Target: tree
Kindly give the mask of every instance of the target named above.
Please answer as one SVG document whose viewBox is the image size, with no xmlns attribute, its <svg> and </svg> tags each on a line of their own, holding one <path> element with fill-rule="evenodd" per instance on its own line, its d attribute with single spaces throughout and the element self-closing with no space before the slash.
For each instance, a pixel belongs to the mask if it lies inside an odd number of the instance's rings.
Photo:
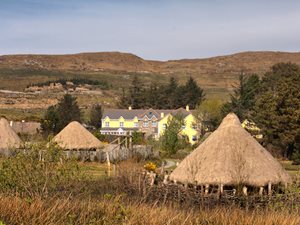
<svg viewBox="0 0 300 225">
<path fill-rule="evenodd" d="M 191 77 L 189 79 L 179 92 L 179 96 L 183 96 L 180 98 L 182 98 L 181 107 L 187 106 L 188 104 L 191 109 L 195 109 L 195 107 L 203 101 L 205 96 L 203 89 L 200 87 L 198 85 L 195 80 Z"/>
<path fill-rule="evenodd" d="M 43 119 L 42 118 L 41 124 L 43 132 L 48 133 L 53 133 L 55 134 L 62 130 L 66 125 L 73 121 L 76 121 L 81 122 L 81 114 L 76 99 L 76 97 L 73 97 L 69 94 L 65 94 L 63 98 L 61 99 L 57 105 L 49 107 L 46 112 Z"/>
<path fill-rule="evenodd" d="M 54 106 L 50 106 L 45 113 L 45 114 L 42 120 L 41 121 L 41 128 L 44 133 L 48 135 L 48 134 L 52 132 L 54 133 L 58 133 L 59 131 L 58 127 L 59 117 L 57 113 L 56 107 Z"/>
<path fill-rule="evenodd" d="M 145 96 L 143 92 L 143 85 L 139 78 L 135 75 L 132 81 L 131 88 L 130 86 L 129 93 L 129 101 L 132 108 L 136 109 L 143 108 L 144 100 L 143 102 Z"/>
<path fill-rule="evenodd" d="M 201 134 L 204 134 L 206 131 L 211 132 L 215 130 L 217 128 L 221 121 L 222 117 L 221 112 L 222 102 L 218 99 L 207 99 L 202 102 L 202 103 L 198 105 L 193 113 L 195 117 L 198 124 L 197 128 L 198 127 L 202 129 L 200 129 Z"/>
<path fill-rule="evenodd" d="M 300 120 L 300 94 L 299 90 L 300 84 L 300 68 L 296 64 L 286 63 L 280 63 L 273 66 L 270 71 L 266 73 L 261 85 L 254 108 L 253 115 L 254 122 L 261 128 L 264 135 L 264 142 L 267 144 L 271 144 L 276 147 L 281 149 L 281 154 L 289 159 L 295 152 L 300 151 L 299 148 Z"/>
<path fill-rule="evenodd" d="M 222 108 L 222 112 L 223 116 L 227 115 L 228 113 L 233 112 L 242 120 L 247 119 L 245 118 L 249 117 L 250 113 L 253 109 L 254 105 L 255 105 L 256 95 L 258 93 L 260 82 L 259 77 L 256 75 L 252 75 L 248 77 L 244 76 L 246 75 L 241 74 L 239 77 L 239 86 L 235 88 L 233 94 L 230 95 L 230 100 L 229 102 L 224 104 Z"/>
<path fill-rule="evenodd" d="M 184 124 L 183 116 L 179 115 L 175 115 L 177 116 L 169 117 L 169 118 L 166 129 L 160 139 L 161 146 L 161 150 L 165 152 L 167 155 L 171 155 L 176 153 L 183 145 L 182 143 L 186 140 L 185 139 L 179 135 L 181 131 Z"/>
<path fill-rule="evenodd" d="M 118 106 L 121 108 L 128 108 L 130 105 L 131 104 L 130 101 L 129 97 L 125 94 L 127 94 L 124 88 L 122 88 L 122 93 L 119 103 L 118 101 Z"/>
<path fill-rule="evenodd" d="M 61 130 L 68 124 L 73 121 L 81 122 L 81 114 L 77 101 L 76 97 L 73 97 L 73 96 L 69 94 L 65 94 L 63 98 L 61 99 L 57 105 L 57 111 L 59 119 L 58 128 L 60 130 Z"/>
<path fill-rule="evenodd" d="M 101 122 L 103 113 L 102 108 L 100 104 L 97 104 L 93 105 L 90 111 L 90 115 L 89 116 L 90 118 L 89 123 L 90 125 L 95 127 L 97 129 L 101 128 L 102 123 Z"/>
<path fill-rule="evenodd" d="M 153 83 L 147 88 L 142 83 L 137 76 L 135 76 L 128 90 L 129 91 L 122 90 L 122 94 L 120 100 L 118 104 L 120 108 L 126 108 L 131 105 L 135 109 L 145 108 L 168 109 L 174 109 L 182 107 L 189 105 L 191 109 L 194 109 L 197 104 L 201 103 L 205 96 L 203 91 L 197 84 L 193 78 L 191 78 L 187 81 L 185 85 L 179 85 L 174 77 L 171 77 L 169 83 L 166 85 L 162 85 L 158 86 L 157 84 Z"/>
<path fill-rule="evenodd" d="M 171 77 L 168 85 L 165 86 L 164 97 L 163 102 L 165 106 L 164 108 L 169 109 L 179 108 L 178 105 L 178 98 L 177 94 L 178 86 L 177 80 L 173 77 Z"/>
</svg>

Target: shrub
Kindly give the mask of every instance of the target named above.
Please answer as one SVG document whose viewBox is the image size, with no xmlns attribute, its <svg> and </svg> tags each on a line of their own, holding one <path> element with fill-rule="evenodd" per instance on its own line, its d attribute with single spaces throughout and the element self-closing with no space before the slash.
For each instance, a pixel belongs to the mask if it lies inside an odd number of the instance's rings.
<svg viewBox="0 0 300 225">
<path fill-rule="evenodd" d="M 40 144 L 31 146 L 25 151 L 17 152 L 15 156 L 3 160 L 0 164 L 0 191 L 4 193 L 18 194 L 31 197 L 38 196 L 44 197 L 58 190 L 62 190 L 73 180 L 79 180 L 81 174 L 76 162 L 72 160 L 66 160 L 61 150 L 55 144 L 50 144 L 46 147 Z"/>
</svg>

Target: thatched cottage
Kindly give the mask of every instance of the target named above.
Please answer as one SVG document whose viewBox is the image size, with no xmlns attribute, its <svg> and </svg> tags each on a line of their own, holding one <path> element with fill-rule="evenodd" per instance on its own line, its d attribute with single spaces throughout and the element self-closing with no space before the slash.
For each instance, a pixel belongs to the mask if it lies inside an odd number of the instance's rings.
<svg viewBox="0 0 300 225">
<path fill-rule="evenodd" d="M 105 145 L 100 141 L 92 134 L 85 128 L 79 123 L 75 121 L 74 121 L 70 123 L 65 127 L 65 128 L 54 137 L 52 141 L 57 143 L 60 147 L 66 150 L 96 150 L 101 148 Z"/>
<path fill-rule="evenodd" d="M 244 185 L 243 191 L 247 195 L 247 187 L 259 187 L 259 193 L 261 194 L 267 186 L 270 193 L 271 185 L 276 185 L 281 184 L 285 185 L 292 180 L 276 159 L 249 134 L 246 130 L 242 128 L 241 124 L 238 118 L 235 114 L 231 113 L 226 116 L 217 130 L 212 133 L 204 142 L 182 161 L 174 171 L 170 175 L 170 179 L 176 182 L 196 184 L 206 186 L 206 192 L 209 186 L 218 186 L 222 193 L 224 186 L 229 186 Z"/>
<path fill-rule="evenodd" d="M 11 153 L 11 149 L 20 148 L 22 143 L 21 139 L 18 136 L 14 131 L 9 124 L 9 122 L 4 118 L 0 118 L 0 154 L 6 155 L 10 155 Z"/>
</svg>

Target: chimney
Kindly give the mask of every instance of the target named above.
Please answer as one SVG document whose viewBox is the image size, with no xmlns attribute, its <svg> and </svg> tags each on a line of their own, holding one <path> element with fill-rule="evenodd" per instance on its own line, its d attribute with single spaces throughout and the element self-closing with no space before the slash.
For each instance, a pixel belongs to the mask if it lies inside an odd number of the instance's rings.
<svg viewBox="0 0 300 225">
<path fill-rule="evenodd" d="M 191 110 L 189 109 L 189 105 L 186 105 L 186 111 L 187 111 Z"/>
<path fill-rule="evenodd" d="M 161 112 L 161 118 L 165 117 L 164 116 L 164 112 Z"/>
<path fill-rule="evenodd" d="M 132 106 L 130 106 L 129 105 L 128 110 L 132 110 Z"/>
<path fill-rule="evenodd" d="M 12 128 L 13 124 L 13 121 L 10 121 L 10 125 Z"/>
</svg>

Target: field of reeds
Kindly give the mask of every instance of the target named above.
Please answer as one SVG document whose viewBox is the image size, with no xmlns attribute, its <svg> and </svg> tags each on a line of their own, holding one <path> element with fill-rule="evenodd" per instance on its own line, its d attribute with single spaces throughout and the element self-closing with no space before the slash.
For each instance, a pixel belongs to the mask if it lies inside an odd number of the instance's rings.
<svg viewBox="0 0 300 225">
<path fill-rule="evenodd" d="M 167 201 L 162 201 L 157 195 L 158 191 L 162 197 L 166 189 L 160 190 L 159 185 L 148 187 L 142 173 L 143 163 L 138 163 L 133 160 L 121 163 L 116 166 L 112 166 L 111 171 L 104 165 L 96 168 L 95 163 L 82 163 L 65 159 L 54 146 L 50 146 L 43 160 L 40 160 L 39 151 L 39 146 L 34 146 L 29 152 L 18 154 L 13 157 L 0 160 L 0 224 L 136 224 L 214 224 L 218 225 L 225 224 L 246 224 L 285 225 L 300 224 L 300 205 L 296 205 L 300 197 L 293 192 L 294 198 L 277 198 L 275 193 L 271 199 L 278 199 L 278 201 L 270 201 L 262 207 L 246 207 L 241 204 L 234 204 L 218 201 L 213 204 L 191 204 L 191 202 L 178 201 L 177 196 Z M 207 198 L 206 203 L 211 201 Z"/>
</svg>

